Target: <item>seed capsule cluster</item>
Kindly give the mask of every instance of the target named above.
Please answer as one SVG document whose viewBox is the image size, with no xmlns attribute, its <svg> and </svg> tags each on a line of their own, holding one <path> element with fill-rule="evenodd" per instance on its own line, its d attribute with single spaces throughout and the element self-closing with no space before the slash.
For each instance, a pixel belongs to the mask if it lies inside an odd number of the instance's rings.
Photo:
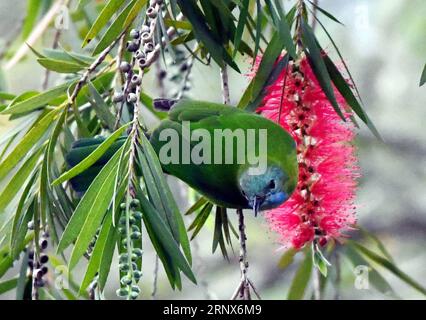
<svg viewBox="0 0 426 320">
<path fill-rule="evenodd" d="M 130 104 L 135 104 L 138 100 L 138 89 L 143 81 L 141 75 L 135 73 L 133 69 L 137 64 L 142 70 L 149 66 L 150 62 L 149 58 L 151 53 L 155 50 L 154 35 L 157 22 L 157 17 L 163 3 L 163 0 L 151 0 L 146 12 L 146 20 L 140 30 L 134 29 L 129 32 L 130 38 L 126 45 L 126 50 L 132 54 L 132 58 L 131 62 L 125 61 L 121 62 L 119 69 L 125 76 L 126 81 L 121 90 L 116 92 L 113 97 L 113 102 L 122 106 L 126 102 Z"/>
<path fill-rule="evenodd" d="M 48 272 L 47 264 L 49 260 L 48 256 L 45 252 L 48 246 L 48 242 L 49 234 L 45 231 L 40 238 L 39 243 L 40 254 L 38 257 L 35 253 L 35 249 L 30 249 L 28 257 L 28 273 L 33 276 L 33 283 L 34 289 L 44 287 L 46 283 L 45 276 Z"/>
<path fill-rule="evenodd" d="M 118 230 L 121 236 L 121 244 L 122 252 L 119 258 L 119 268 L 122 275 L 120 280 L 121 288 L 117 292 L 118 297 L 126 297 L 129 299 L 136 299 L 140 293 L 140 289 L 137 284 L 142 276 L 142 273 L 138 265 L 142 258 L 143 253 L 142 249 L 137 247 L 138 242 L 140 243 L 142 235 L 141 232 L 141 224 L 142 214 L 139 210 L 139 201 L 136 199 L 131 199 L 129 206 L 129 210 L 127 214 L 127 203 L 120 203 L 121 216 L 119 220 L 119 225 Z"/>
</svg>

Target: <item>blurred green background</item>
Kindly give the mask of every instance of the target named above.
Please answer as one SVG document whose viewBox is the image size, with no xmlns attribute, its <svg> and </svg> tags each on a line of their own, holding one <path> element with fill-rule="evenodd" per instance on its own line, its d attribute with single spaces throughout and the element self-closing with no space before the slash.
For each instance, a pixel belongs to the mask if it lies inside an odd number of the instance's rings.
<svg viewBox="0 0 426 320">
<path fill-rule="evenodd" d="M 421 283 L 426 286 L 426 153 L 426 87 L 419 88 L 419 79 L 426 60 L 426 0 L 320 0 L 320 5 L 332 13 L 344 23 L 344 27 L 323 19 L 342 52 L 358 85 L 367 110 L 387 143 L 381 144 L 362 126 L 357 140 L 359 159 L 362 172 L 357 200 L 359 224 L 376 234 L 384 242 L 399 267 Z M 183 292 L 175 292 L 171 290 L 161 267 L 157 298 L 183 299 L 229 298 L 239 281 L 238 246 L 235 240 L 236 253 L 228 264 L 218 251 L 212 256 L 211 251 L 213 223 L 213 218 L 193 243 L 195 271 L 200 283 L 197 287 L 185 280 Z M 276 235 L 270 231 L 262 217 L 255 218 L 247 214 L 248 251 L 250 264 L 249 274 L 264 299 L 284 299 L 300 258 L 296 255 L 296 262 L 284 271 L 278 269 L 277 264 L 283 252 L 276 240 Z M 2 91 L 20 93 L 26 90 L 40 90 L 44 71 L 36 62 L 34 55 L 30 54 L 10 70 L 4 70 L 1 81 Z M 192 97 L 205 100 L 221 101 L 219 70 L 214 66 L 206 67 L 196 63 L 194 67 Z M 24 17 L 26 4 L 24 0 L 0 1 L 0 52 Z M 342 256 L 342 278 L 338 296 L 342 299 L 381 299 L 387 297 L 373 289 L 357 290 L 354 285 L 353 266 Z M 150 298 L 155 257 L 147 244 L 144 257 L 144 276 L 142 280 L 142 298 Z M 387 272 L 382 273 L 402 299 L 424 299 L 421 295 Z M 230 73 L 230 84 L 232 101 L 237 102 L 248 82 L 242 74 Z M 80 47 L 72 27 L 63 33 L 61 44 L 79 51 Z M 113 299 L 118 280 L 117 270 L 112 270 L 106 297 Z M 184 186 L 174 181 L 177 193 L 183 210 L 189 206 Z M 0 134 L 4 134 L 13 124 L 0 116 Z M 51 46 L 52 34 L 48 33 L 36 47 Z M 154 97 L 157 92 L 153 81 L 147 81 L 147 89 Z M 335 290 L 331 285 L 325 298 L 334 298 Z M 249 61 L 239 61 L 245 71 L 249 71 Z M 331 49 L 331 44 L 321 35 L 323 45 Z M 13 299 L 13 294 L 6 294 L 0 298 Z M 79 280 L 83 269 L 75 276 Z M 51 85 L 57 80 L 53 74 Z M 0 63 L 5 64 L 7 56 Z"/>
</svg>

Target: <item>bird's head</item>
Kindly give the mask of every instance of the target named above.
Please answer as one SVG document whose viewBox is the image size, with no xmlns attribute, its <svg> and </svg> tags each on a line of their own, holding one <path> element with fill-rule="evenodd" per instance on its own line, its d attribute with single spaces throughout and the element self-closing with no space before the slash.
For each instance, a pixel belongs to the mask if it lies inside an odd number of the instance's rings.
<svg viewBox="0 0 426 320">
<path fill-rule="evenodd" d="M 247 199 L 249 207 L 253 208 L 255 215 L 257 215 L 258 211 L 276 208 L 288 199 L 294 188 L 294 184 L 289 181 L 289 177 L 282 168 L 276 165 L 269 165 L 263 173 L 255 175 L 251 174 L 249 170 L 244 170 L 240 177 L 239 184 L 242 195 Z"/>
</svg>

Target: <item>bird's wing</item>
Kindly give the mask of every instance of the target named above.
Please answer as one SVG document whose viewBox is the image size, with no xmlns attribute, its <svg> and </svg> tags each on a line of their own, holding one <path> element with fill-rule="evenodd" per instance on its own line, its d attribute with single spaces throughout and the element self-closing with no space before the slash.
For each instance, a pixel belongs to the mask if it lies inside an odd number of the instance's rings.
<svg viewBox="0 0 426 320">
<path fill-rule="evenodd" d="M 186 98 L 185 100 L 181 100 L 173 107 L 169 113 L 169 119 L 172 121 L 182 122 L 183 121 L 197 122 L 205 120 L 214 117 L 237 113 L 241 113 L 245 111 L 237 108 L 232 108 L 226 105 L 213 103 L 209 102 L 188 100 Z"/>
</svg>

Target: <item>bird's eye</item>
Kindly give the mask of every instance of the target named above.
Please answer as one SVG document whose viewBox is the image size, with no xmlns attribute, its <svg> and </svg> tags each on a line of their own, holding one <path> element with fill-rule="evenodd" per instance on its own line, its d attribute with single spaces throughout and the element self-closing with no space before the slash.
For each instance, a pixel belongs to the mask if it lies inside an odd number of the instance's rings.
<svg viewBox="0 0 426 320">
<path fill-rule="evenodd" d="M 274 189 L 275 187 L 275 180 L 271 180 L 269 183 L 268 187 L 271 189 Z"/>
</svg>

